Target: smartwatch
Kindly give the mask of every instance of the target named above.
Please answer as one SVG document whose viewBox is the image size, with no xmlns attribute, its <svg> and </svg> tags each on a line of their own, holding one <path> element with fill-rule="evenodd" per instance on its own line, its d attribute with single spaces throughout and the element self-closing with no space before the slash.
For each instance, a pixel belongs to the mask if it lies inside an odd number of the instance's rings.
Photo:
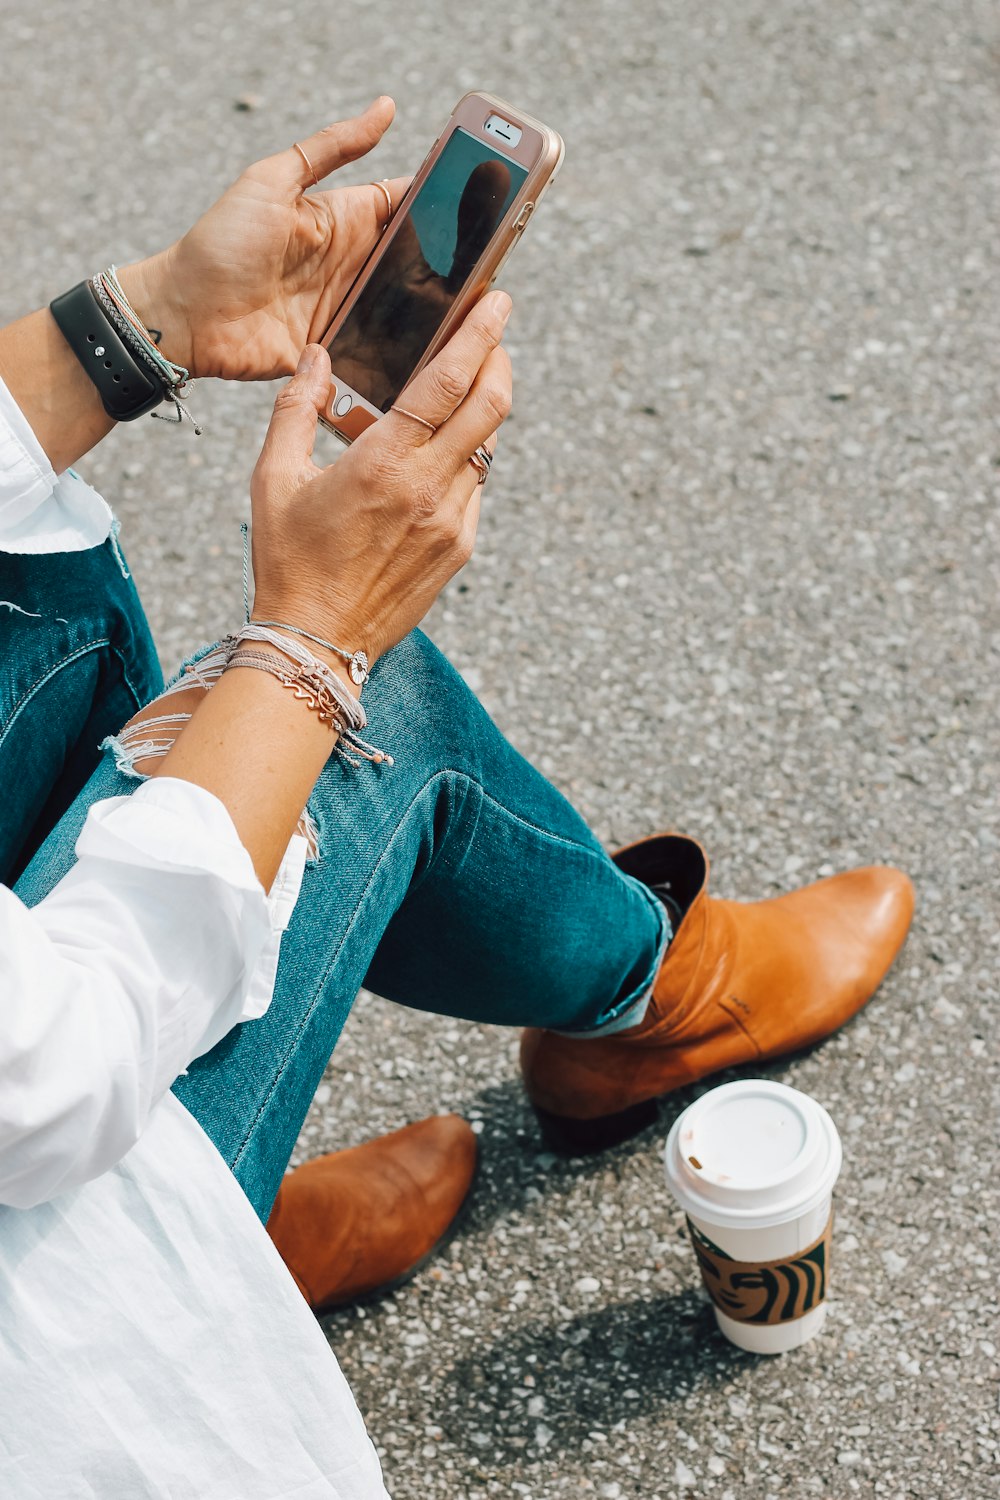
<svg viewBox="0 0 1000 1500">
<path fill-rule="evenodd" d="M 95 386 L 108 416 L 117 421 L 131 421 L 149 412 L 166 398 L 165 383 L 126 344 L 87 280 L 50 302 L 50 310 L 65 339 Z"/>
</svg>

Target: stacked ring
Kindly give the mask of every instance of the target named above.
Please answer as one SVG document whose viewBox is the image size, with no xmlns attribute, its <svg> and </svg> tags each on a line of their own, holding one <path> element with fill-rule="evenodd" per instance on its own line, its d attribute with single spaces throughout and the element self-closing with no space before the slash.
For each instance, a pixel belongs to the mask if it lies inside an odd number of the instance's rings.
<svg viewBox="0 0 1000 1500">
<path fill-rule="evenodd" d="M 493 460 L 493 455 L 484 445 L 480 445 L 470 457 L 468 461 L 476 470 L 479 476 L 478 485 L 484 485 L 489 475 Z"/>
</svg>

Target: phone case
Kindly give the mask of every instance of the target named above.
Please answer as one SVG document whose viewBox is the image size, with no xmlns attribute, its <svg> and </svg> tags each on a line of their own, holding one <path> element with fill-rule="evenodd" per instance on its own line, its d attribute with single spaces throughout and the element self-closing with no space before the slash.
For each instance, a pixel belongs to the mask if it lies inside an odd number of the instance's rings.
<svg viewBox="0 0 1000 1500">
<path fill-rule="evenodd" d="M 463 95 L 415 176 L 407 192 L 320 342 L 330 345 L 377 264 L 385 254 L 411 203 L 455 130 L 461 128 L 483 140 L 482 127 L 491 114 L 498 113 L 522 130 L 520 142 L 506 154 L 530 170 L 465 284 L 406 384 L 410 383 L 442 347 L 473 306 L 493 283 L 563 161 L 565 147 L 561 137 L 552 128 L 512 107 L 498 97 L 488 93 L 472 92 Z M 345 442 L 351 442 L 383 414 L 338 377 L 334 367 L 330 398 L 319 420 Z M 338 417 L 334 409 L 348 394 L 352 399 L 349 412 Z"/>
</svg>

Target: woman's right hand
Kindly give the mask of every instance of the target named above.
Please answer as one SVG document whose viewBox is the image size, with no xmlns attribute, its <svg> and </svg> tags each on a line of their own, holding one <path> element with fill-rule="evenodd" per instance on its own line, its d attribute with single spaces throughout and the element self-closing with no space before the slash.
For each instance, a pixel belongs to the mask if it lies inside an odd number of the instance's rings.
<svg viewBox="0 0 1000 1500">
<path fill-rule="evenodd" d="M 255 590 L 253 616 L 292 623 L 352 651 L 363 649 L 372 663 L 421 621 L 442 588 L 472 555 L 479 512 L 478 473 L 468 459 L 482 443 L 493 451 L 497 430 L 511 408 L 511 364 L 500 343 L 512 303 L 505 292 L 492 292 L 472 309 L 457 332 L 405 391 L 404 405 L 436 430 L 394 409 L 369 428 L 335 464 L 320 469 L 311 459 L 318 416 L 329 396 L 330 360 L 322 346 L 307 345 L 294 378 L 281 390 L 251 485 Z"/>
</svg>

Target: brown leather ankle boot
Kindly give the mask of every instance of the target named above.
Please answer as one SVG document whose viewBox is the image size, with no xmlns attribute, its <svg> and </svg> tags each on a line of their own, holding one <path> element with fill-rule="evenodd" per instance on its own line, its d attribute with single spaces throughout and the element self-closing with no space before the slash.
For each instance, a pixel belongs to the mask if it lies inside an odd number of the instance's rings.
<svg viewBox="0 0 1000 1500">
<path fill-rule="evenodd" d="M 432 1117 L 352 1149 L 322 1156 L 295 1169 L 284 1178 L 266 1228 L 311 1308 L 318 1312 L 394 1289 L 415 1274 L 445 1239 L 468 1194 L 477 1166 L 477 1139 L 467 1122 L 454 1115 Z"/>
<path fill-rule="evenodd" d="M 613 857 L 620 868 L 652 887 L 660 887 L 682 916 L 656 979 L 646 1016 L 638 1026 L 605 1038 L 582 1040 L 531 1028 L 522 1036 L 521 1063 L 527 1089 L 550 1147 L 573 1154 L 599 1150 L 628 1138 L 656 1120 L 658 1097 L 722 1069 L 745 1063 L 755 1064 L 811 1046 L 841 1027 L 874 993 L 903 943 L 913 913 L 914 890 L 907 876 L 889 867 L 871 867 L 842 874 L 774 899 L 746 904 L 716 899 L 707 893 L 708 861 L 700 845 L 687 838 L 664 833 L 631 845 Z"/>
</svg>

